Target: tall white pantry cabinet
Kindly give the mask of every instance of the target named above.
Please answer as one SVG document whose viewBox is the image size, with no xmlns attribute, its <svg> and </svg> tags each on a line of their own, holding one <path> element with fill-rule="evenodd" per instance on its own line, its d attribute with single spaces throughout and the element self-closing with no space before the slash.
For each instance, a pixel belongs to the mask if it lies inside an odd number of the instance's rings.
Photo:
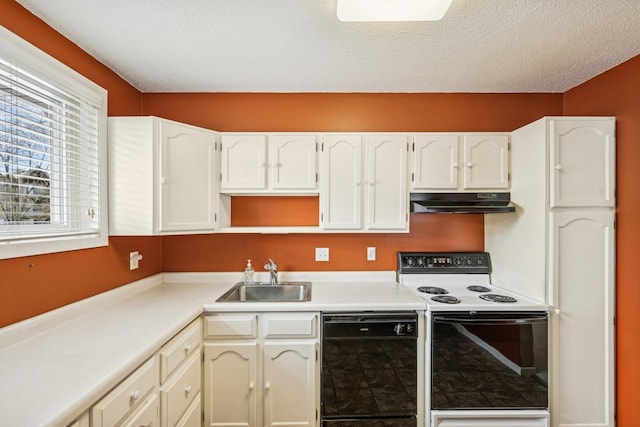
<svg viewBox="0 0 640 427">
<path fill-rule="evenodd" d="M 611 117 L 546 117 L 513 132 L 511 136 L 511 198 L 516 207 L 515 215 L 485 215 L 485 244 L 492 257 L 493 270 L 492 281 L 496 284 L 547 303 L 551 308 L 549 381 L 551 423 L 553 427 L 611 427 L 615 425 L 614 377 L 615 307 L 615 119 Z"/>
</svg>

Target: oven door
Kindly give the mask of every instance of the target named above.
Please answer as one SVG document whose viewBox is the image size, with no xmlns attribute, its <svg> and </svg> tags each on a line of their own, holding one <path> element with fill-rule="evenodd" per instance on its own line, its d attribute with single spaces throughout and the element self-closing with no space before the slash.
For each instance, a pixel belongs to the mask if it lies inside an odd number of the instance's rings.
<svg viewBox="0 0 640 427">
<path fill-rule="evenodd" d="M 448 312 L 444 313 L 432 313 L 431 358 L 431 410 L 479 409 L 484 410 L 507 409 L 547 409 L 548 402 L 548 314 L 544 312 Z"/>
</svg>

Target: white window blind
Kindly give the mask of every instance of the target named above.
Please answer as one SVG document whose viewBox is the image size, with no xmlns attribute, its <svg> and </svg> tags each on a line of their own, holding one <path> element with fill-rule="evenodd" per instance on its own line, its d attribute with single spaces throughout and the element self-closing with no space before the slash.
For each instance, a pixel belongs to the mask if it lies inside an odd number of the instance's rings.
<svg viewBox="0 0 640 427">
<path fill-rule="evenodd" d="M 106 245 L 106 230 L 102 230 L 106 217 L 106 198 L 106 181 L 103 173 L 107 165 L 102 165 L 104 129 L 107 114 L 103 110 L 104 100 L 91 93 L 85 97 L 86 90 L 81 83 L 77 91 L 73 90 L 73 78 L 83 77 L 74 74 L 71 79 L 58 79 L 46 66 L 41 73 L 30 62 L 28 70 L 0 52 L 0 245 L 33 241 L 81 239 L 101 236 Z M 69 250 L 66 245 L 59 250 Z"/>
</svg>

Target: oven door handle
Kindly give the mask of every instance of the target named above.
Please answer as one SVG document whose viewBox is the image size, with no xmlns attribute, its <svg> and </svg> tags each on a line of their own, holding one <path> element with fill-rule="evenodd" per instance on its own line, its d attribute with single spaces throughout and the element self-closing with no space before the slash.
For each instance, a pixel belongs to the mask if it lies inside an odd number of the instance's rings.
<svg viewBox="0 0 640 427">
<path fill-rule="evenodd" d="M 433 317 L 433 321 L 437 323 L 452 324 L 463 324 L 486 325 L 490 326 L 499 325 L 522 325 L 547 322 L 547 318 L 543 317 L 517 318 L 506 319 L 484 318 L 461 318 L 438 316 Z"/>
</svg>

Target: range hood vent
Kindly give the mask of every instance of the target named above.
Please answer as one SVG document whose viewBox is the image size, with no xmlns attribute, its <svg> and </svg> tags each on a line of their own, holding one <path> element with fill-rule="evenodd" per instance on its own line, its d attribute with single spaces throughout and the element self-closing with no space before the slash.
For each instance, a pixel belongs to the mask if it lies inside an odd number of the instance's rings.
<svg viewBox="0 0 640 427">
<path fill-rule="evenodd" d="M 410 209 L 411 213 L 464 213 L 475 214 L 498 213 L 506 213 L 515 212 L 515 207 L 510 201 L 510 193 L 506 192 L 483 192 L 479 193 L 410 193 Z"/>
</svg>

